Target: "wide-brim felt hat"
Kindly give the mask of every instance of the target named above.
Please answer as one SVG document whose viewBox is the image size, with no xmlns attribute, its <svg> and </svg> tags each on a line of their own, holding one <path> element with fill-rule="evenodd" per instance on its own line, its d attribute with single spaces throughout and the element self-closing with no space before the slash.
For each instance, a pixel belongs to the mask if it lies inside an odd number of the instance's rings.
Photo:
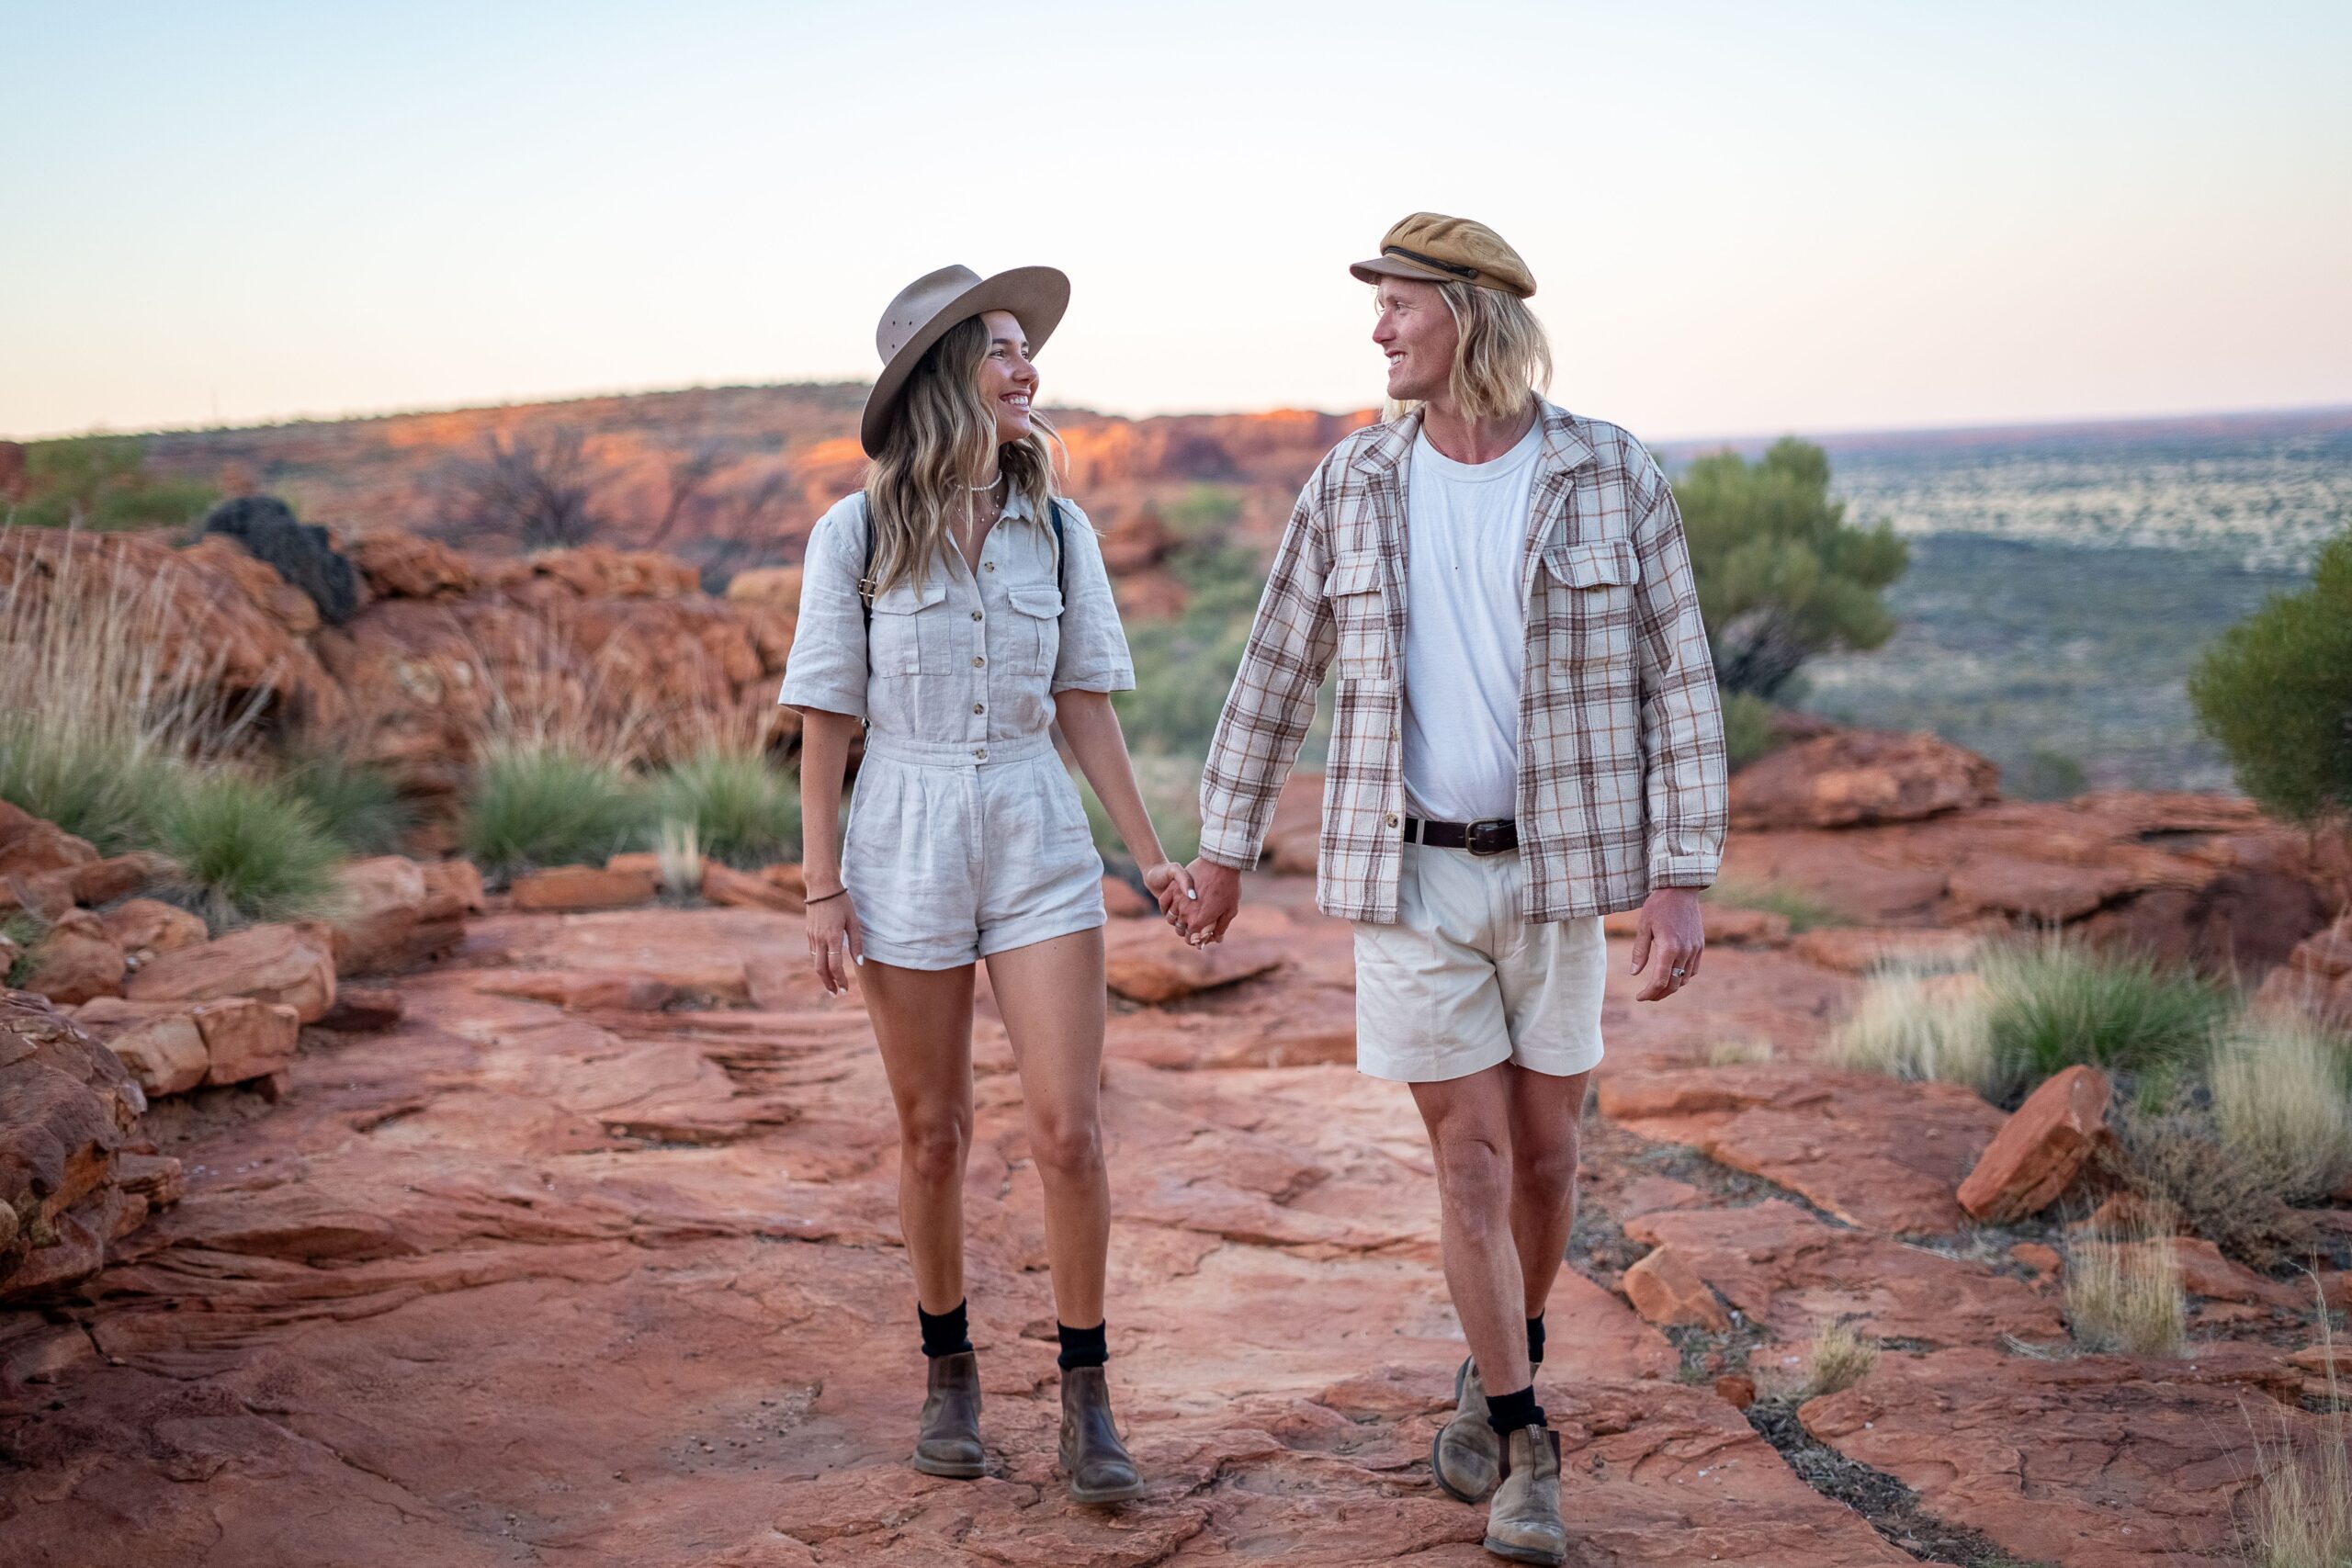
<svg viewBox="0 0 2352 1568">
<path fill-rule="evenodd" d="M 1007 310 L 1020 319 L 1032 356 L 1041 349 L 1067 310 L 1070 288 L 1069 277 L 1057 269 L 1046 266 L 1018 267 L 984 278 L 968 267 L 949 265 L 913 281 L 890 300 L 876 327 L 876 344 L 883 367 L 866 400 L 861 419 L 860 442 L 868 457 L 878 456 L 906 383 L 925 353 L 959 322 L 989 310 Z"/>
</svg>

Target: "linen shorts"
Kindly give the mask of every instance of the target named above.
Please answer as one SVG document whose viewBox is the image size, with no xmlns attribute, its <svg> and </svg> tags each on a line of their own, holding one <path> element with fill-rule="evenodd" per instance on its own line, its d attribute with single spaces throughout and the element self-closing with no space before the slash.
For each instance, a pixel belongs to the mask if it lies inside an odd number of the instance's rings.
<svg viewBox="0 0 2352 1568">
<path fill-rule="evenodd" d="M 867 958 L 899 967 L 936 971 L 968 964 L 983 956 L 1103 925 L 1102 870 L 1075 785 L 1045 733 L 1018 741 L 988 743 L 989 759 L 976 761 L 972 747 L 903 741 L 869 733 L 846 824 L 842 869 Z"/>
<path fill-rule="evenodd" d="M 1490 856 L 1407 842 L 1403 846 L 1396 923 L 1354 922 L 1358 1067 L 1365 1075 L 1394 1081 L 1431 1083 L 1464 1077 L 1507 1061 L 1546 1075 L 1571 1076 L 1596 1067 L 1603 1055 L 1600 1025 L 1609 954 L 1598 916 L 1535 924 L 1521 916 L 1524 869 L 1517 851 Z"/>
</svg>

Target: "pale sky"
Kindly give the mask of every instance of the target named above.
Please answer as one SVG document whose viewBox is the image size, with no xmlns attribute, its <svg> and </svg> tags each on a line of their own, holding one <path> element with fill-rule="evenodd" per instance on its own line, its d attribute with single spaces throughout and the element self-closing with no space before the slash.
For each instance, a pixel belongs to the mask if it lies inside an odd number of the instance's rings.
<svg viewBox="0 0 2352 1568">
<path fill-rule="evenodd" d="M 2338 4 L 1418 4 L 893 5 L 156 4 L 0 0 L 0 434 L 179 427 L 697 385 L 870 377 L 874 320 L 899 285 L 937 265 L 1058 265 L 1074 277 L 1072 310 L 1041 361 L 1046 400 L 1124 412 L 1364 406 L 1379 395 L 1366 290 L 1344 273 L 1403 213 L 1424 208 L 1487 220 L 1528 258 L 1559 362 L 1555 398 L 1655 438 L 2352 403 L 2352 6 Z"/>
</svg>

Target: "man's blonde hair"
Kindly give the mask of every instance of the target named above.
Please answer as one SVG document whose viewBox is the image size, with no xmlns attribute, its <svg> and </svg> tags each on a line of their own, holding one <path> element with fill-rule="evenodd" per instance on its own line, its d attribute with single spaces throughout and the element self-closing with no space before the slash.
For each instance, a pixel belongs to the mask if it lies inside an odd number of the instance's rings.
<svg viewBox="0 0 2352 1568">
<path fill-rule="evenodd" d="M 1546 330 L 1522 299 L 1510 294 L 1458 281 L 1434 284 L 1457 326 L 1458 339 L 1449 377 L 1449 389 L 1462 414 L 1472 419 L 1498 418 L 1522 411 L 1530 397 L 1547 393 L 1554 372 Z M 1391 401 L 1385 415 L 1392 420 L 1419 404 Z"/>
</svg>

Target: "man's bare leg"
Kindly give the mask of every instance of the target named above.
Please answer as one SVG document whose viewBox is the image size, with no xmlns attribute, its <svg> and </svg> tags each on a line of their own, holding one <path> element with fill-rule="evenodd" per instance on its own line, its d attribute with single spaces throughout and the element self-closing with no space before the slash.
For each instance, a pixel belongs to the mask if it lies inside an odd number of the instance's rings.
<svg viewBox="0 0 2352 1568">
<path fill-rule="evenodd" d="M 1581 1113 L 1589 1073 L 1557 1077 L 1507 1063 L 1498 1069 L 1504 1076 L 1509 1113 L 1511 1165 L 1510 1226 L 1523 1287 L 1525 1318 L 1540 1319 L 1566 1254 L 1574 1220 Z"/>
<path fill-rule="evenodd" d="M 1461 1078 L 1410 1085 L 1430 1134 L 1439 1180 L 1442 1210 L 1442 1260 L 1453 1305 L 1487 1393 L 1493 1395 L 1526 1389 L 1532 1382 L 1522 1313 L 1527 1295 L 1513 1230 L 1511 1114 L 1507 1075 L 1517 1070 L 1503 1063 Z"/>
</svg>

